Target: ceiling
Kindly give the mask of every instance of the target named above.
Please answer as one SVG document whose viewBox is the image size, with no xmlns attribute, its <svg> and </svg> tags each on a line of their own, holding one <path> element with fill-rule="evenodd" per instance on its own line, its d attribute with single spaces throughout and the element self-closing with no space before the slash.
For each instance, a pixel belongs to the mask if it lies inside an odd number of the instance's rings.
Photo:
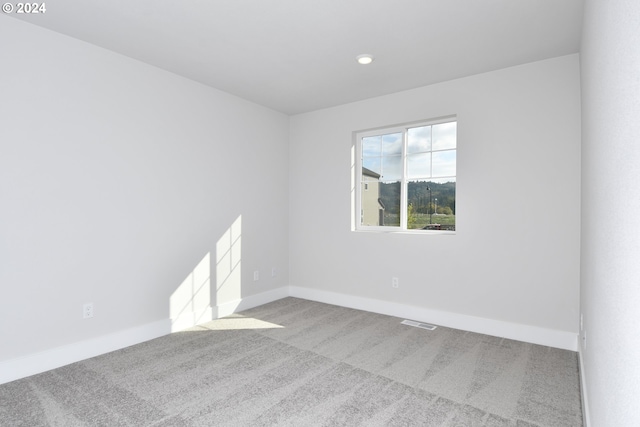
<svg viewBox="0 0 640 427">
<path fill-rule="evenodd" d="M 287 114 L 297 114 L 534 61 L 579 52 L 583 0 L 179 0 L 57 0 L 47 4 L 46 14 L 12 16 L 122 54 Z M 363 53 L 373 54 L 376 58 L 370 66 L 359 65 L 354 58 Z"/>
</svg>

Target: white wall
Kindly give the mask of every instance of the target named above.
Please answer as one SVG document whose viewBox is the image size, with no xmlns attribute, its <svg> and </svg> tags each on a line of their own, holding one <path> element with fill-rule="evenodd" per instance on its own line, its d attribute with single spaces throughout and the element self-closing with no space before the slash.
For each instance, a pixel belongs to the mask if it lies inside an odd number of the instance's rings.
<svg viewBox="0 0 640 427">
<path fill-rule="evenodd" d="M 581 53 L 583 131 L 582 164 L 582 244 L 581 267 L 581 308 L 583 313 L 586 344 L 581 350 L 584 380 L 583 388 L 587 391 L 590 425 L 599 427 L 640 425 L 640 313 L 640 66 L 640 3 L 635 0 L 606 1 L 600 0 L 586 0 Z"/>
<path fill-rule="evenodd" d="M 288 281 L 287 201 L 288 197 L 288 117 L 273 111 L 100 48 L 6 17 L 0 17 L 1 76 L 0 92 L 0 363 L 151 324 L 156 334 L 169 331 L 170 299 L 186 278 L 198 278 L 198 310 L 285 287 Z M 225 243 L 217 243 L 241 216 L 241 246 L 235 245 L 233 263 L 225 257 L 226 266 L 218 266 Z M 230 265 L 236 269 L 218 299 L 216 289 Z M 95 318 L 82 320 L 82 304 L 94 302 Z M 194 276 L 189 276 L 208 253 L 210 262 L 202 263 Z M 253 282 L 252 271 L 260 270 L 260 281 Z M 271 267 L 278 267 L 278 276 L 271 278 Z"/>
<path fill-rule="evenodd" d="M 364 297 L 369 305 L 384 309 L 385 303 L 401 309 L 424 308 L 425 321 L 446 322 L 453 326 L 575 349 L 577 340 L 579 292 L 580 124 L 579 60 L 577 54 L 456 80 L 292 117 L 290 157 L 290 282 L 296 294 L 339 302 L 340 298 L 355 305 Z M 384 234 L 351 231 L 351 155 L 353 131 L 448 115 L 458 115 L 457 235 Z M 400 289 L 391 288 L 392 275 L 400 279 Z"/>
</svg>

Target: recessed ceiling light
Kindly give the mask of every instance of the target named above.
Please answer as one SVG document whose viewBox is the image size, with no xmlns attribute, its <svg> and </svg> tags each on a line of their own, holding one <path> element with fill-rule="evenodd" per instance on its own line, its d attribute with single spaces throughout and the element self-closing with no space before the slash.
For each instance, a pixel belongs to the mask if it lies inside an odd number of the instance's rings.
<svg viewBox="0 0 640 427">
<path fill-rule="evenodd" d="M 358 63 L 363 65 L 367 65 L 373 62 L 374 58 L 373 55 L 367 54 L 361 54 L 356 57 Z"/>
</svg>

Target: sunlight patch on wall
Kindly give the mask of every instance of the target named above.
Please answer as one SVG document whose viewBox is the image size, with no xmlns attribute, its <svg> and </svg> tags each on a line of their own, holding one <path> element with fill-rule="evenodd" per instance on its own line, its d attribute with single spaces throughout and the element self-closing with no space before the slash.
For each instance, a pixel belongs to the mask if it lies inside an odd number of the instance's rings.
<svg viewBox="0 0 640 427">
<path fill-rule="evenodd" d="M 240 215 L 227 230 L 218 241 L 216 245 L 216 305 L 220 305 L 241 299 L 241 237 L 242 217 Z"/>
<path fill-rule="evenodd" d="M 180 330 L 193 325 L 211 320 L 211 312 L 210 253 L 207 253 L 170 297 L 170 316 L 172 327 L 172 331 Z"/>
</svg>

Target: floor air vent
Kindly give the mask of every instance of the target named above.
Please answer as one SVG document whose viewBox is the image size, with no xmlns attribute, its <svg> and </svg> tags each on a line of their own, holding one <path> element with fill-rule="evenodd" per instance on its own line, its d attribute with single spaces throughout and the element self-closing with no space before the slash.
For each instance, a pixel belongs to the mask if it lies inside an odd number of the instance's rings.
<svg viewBox="0 0 640 427">
<path fill-rule="evenodd" d="M 424 329 L 430 330 L 434 330 L 438 327 L 437 326 L 429 324 L 419 322 L 410 320 L 404 320 L 400 323 L 407 325 Z"/>
</svg>

